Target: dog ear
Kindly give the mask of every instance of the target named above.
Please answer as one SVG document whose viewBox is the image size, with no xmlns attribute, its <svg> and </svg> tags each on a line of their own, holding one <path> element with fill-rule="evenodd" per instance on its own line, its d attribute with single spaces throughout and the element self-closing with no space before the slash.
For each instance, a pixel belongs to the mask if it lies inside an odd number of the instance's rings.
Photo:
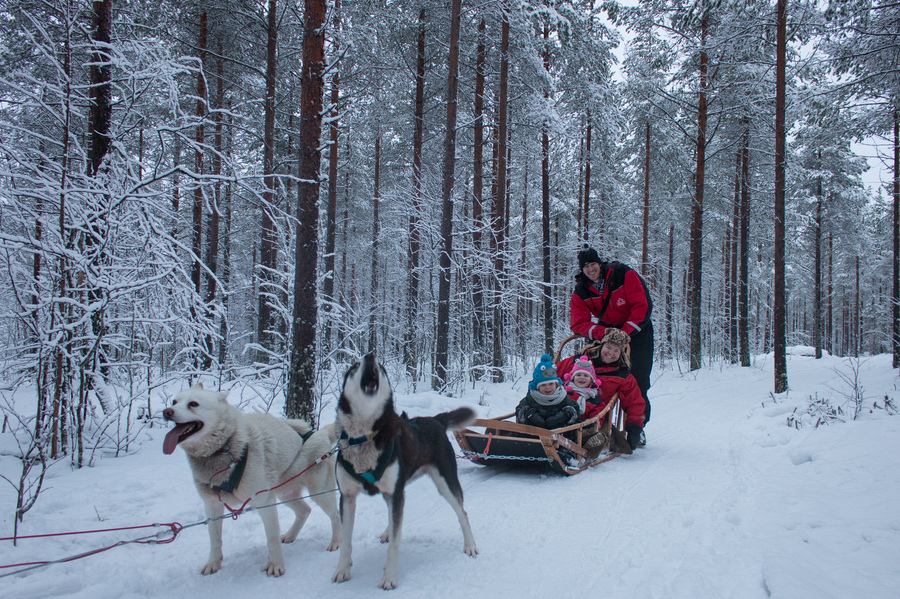
<svg viewBox="0 0 900 599">
<path fill-rule="evenodd" d="M 196 389 L 201 390 L 203 389 L 203 385 L 202 382 L 198 381 L 191 386 L 192 389 Z"/>
<path fill-rule="evenodd" d="M 227 403 L 227 397 L 229 392 L 227 391 L 223 391 L 218 393 L 218 400 L 224 403 Z"/>
</svg>

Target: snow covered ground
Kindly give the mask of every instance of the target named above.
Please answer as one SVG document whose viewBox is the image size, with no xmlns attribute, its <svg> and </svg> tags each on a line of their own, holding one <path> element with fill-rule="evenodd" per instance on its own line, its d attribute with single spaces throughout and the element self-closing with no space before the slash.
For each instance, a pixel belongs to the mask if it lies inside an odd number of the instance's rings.
<svg viewBox="0 0 900 599">
<path fill-rule="evenodd" d="M 758 357 L 751 369 L 716 365 L 691 374 L 657 367 L 651 392 L 653 407 L 647 448 L 571 477 L 525 470 L 484 468 L 460 459 L 460 476 L 480 555 L 473 559 L 462 554 L 462 538 L 455 515 L 426 478 L 408 487 L 400 568 L 400 586 L 391 597 L 484 597 L 743 598 L 897 598 L 900 592 L 900 416 L 891 417 L 883 407 L 886 394 L 899 407 L 898 379 L 887 355 L 862 360 L 859 371 L 865 399 L 858 419 L 815 427 L 816 416 L 803 415 L 812 396 L 851 411 L 848 361 L 830 357 L 816 361 L 799 351 L 788 357 L 790 392 L 772 398 L 772 357 Z M 286 576 L 272 580 L 259 571 L 266 559 L 262 525 L 256 513 L 225 521 L 225 560 L 221 572 L 204 578 L 198 572 L 208 552 L 208 537 L 202 525 L 187 529 L 170 545 L 129 545 L 83 559 L 0 578 L 2 596 L 19 598 L 76 597 L 95 599 L 127 597 L 378 597 L 386 548 L 377 541 L 386 523 L 386 508 L 379 498 L 361 498 L 356 520 L 353 579 L 337 586 L 330 581 L 338 554 L 324 551 L 329 538 L 329 521 L 316 506 L 298 540 L 285 548 Z M 154 428 L 138 453 L 77 471 L 56 466 L 37 505 L 25 518 L 20 535 L 177 521 L 185 525 L 203 520 L 202 504 L 193 488 L 183 452 L 165 457 L 161 449 L 164 430 Z M 432 414 L 465 403 L 487 417 L 512 411 L 528 381 L 478 387 L 455 399 L 428 392 L 398 394 L 398 406 L 413 415 Z M 0 565 L 59 558 L 144 535 L 144 530 L 115 533 L 0 543 Z M 14 495 L 6 484 L 0 490 L 0 536 L 11 536 Z M 15 471 L 13 458 L 0 455 L 0 471 L 9 476 Z M 289 510 L 279 507 L 283 529 L 289 521 Z"/>
</svg>

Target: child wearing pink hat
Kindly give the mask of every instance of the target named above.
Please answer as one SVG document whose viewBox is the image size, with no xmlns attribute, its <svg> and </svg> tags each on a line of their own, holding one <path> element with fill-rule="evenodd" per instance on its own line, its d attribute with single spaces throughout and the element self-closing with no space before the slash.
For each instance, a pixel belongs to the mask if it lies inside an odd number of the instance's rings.
<svg viewBox="0 0 900 599">
<path fill-rule="evenodd" d="M 588 411 L 594 412 L 600 385 L 597 379 L 593 365 L 590 359 L 585 356 L 581 356 L 574 363 L 571 370 L 564 375 L 565 389 L 571 399 L 578 403 L 583 420 Z"/>
</svg>

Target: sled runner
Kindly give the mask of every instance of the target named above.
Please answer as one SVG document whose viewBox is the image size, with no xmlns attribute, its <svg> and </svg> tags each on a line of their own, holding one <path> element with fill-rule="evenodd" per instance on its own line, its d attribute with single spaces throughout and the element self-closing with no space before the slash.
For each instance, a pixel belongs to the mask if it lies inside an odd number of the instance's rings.
<svg viewBox="0 0 900 599">
<path fill-rule="evenodd" d="M 622 430 L 625 419 L 616 394 L 600 413 L 591 418 L 572 425 L 555 429 L 547 429 L 516 423 L 514 413 L 490 419 L 477 419 L 472 427 L 453 432 L 464 455 L 477 464 L 484 465 L 535 463 L 546 463 L 553 470 L 568 475 L 576 474 L 626 453 L 631 452 Z M 572 340 L 583 338 L 577 334 L 564 339 L 558 348 L 554 361 L 558 363 L 563 347 Z M 589 346 L 579 351 L 580 356 Z"/>
</svg>

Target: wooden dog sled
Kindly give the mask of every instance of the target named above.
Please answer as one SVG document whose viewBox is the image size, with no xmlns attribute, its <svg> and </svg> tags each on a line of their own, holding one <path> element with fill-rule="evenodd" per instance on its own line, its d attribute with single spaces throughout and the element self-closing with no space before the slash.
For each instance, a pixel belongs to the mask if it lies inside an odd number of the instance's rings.
<svg viewBox="0 0 900 599">
<path fill-rule="evenodd" d="M 471 427 L 454 433 L 463 454 L 477 464 L 484 465 L 538 463 L 545 462 L 552 469 L 565 475 L 573 475 L 612 459 L 630 451 L 617 421 L 625 422 L 618 410 L 618 397 L 614 396 L 613 400 L 597 415 L 587 420 L 565 427 L 554 429 L 546 429 L 515 423 L 515 413 L 489 419 L 477 419 Z M 592 447 L 583 446 L 588 439 L 593 439 Z M 605 419 L 609 412 L 614 414 L 615 418 Z"/>
<path fill-rule="evenodd" d="M 545 463 L 553 470 L 568 475 L 576 474 L 631 451 L 622 432 L 625 419 L 616 394 L 603 410 L 594 417 L 569 426 L 555 429 L 544 429 L 515 422 L 515 413 L 489 419 L 477 419 L 471 427 L 454 433 L 463 454 L 477 464 L 483 465 Z M 563 348 L 568 342 L 582 337 L 573 334 L 561 343 L 556 353 L 554 362 L 558 363 Z M 585 353 L 587 346 L 578 352 Z"/>
</svg>

